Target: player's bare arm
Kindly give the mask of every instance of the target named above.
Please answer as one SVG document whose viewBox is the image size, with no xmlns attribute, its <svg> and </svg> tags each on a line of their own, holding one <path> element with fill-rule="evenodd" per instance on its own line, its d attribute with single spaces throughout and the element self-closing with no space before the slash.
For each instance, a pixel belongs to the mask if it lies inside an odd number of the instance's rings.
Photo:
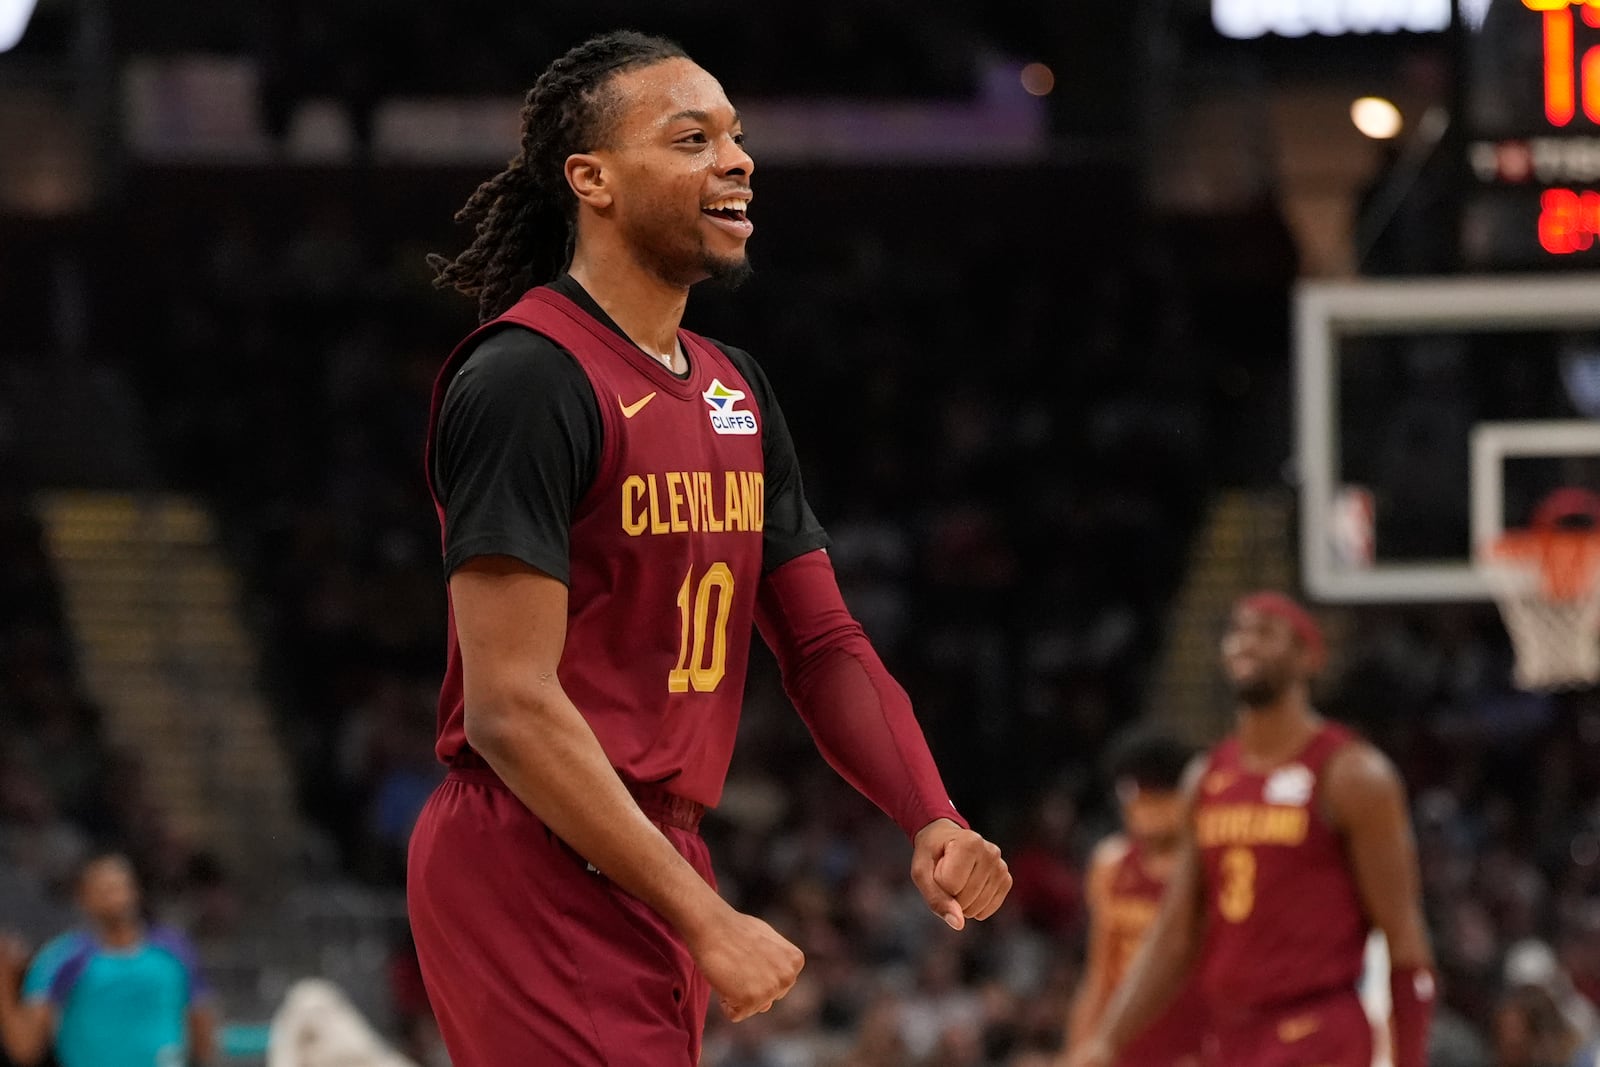
<svg viewBox="0 0 1600 1067">
<path fill-rule="evenodd" d="M 1194 761 L 1183 783 L 1185 811 L 1177 858 L 1154 925 L 1133 960 L 1128 973 L 1115 990 L 1095 1031 L 1076 1045 L 1066 1061 L 1072 1067 L 1107 1067 L 1134 1036 L 1151 1023 L 1175 996 L 1192 967 L 1199 950 L 1203 931 L 1203 881 L 1198 846 L 1194 831 L 1194 801 L 1204 764 L 1203 759 Z"/>
<path fill-rule="evenodd" d="M 1327 772 L 1326 794 L 1329 816 L 1348 841 L 1350 860 L 1365 911 L 1375 927 L 1385 934 L 1394 967 L 1432 967 L 1433 958 L 1420 902 L 1420 880 L 1416 850 L 1402 782 L 1389 760 L 1369 744 L 1352 744 L 1333 758 Z"/>
<path fill-rule="evenodd" d="M 786 689 L 829 765 L 894 820 L 913 839 L 912 879 L 933 912 L 954 929 L 961 930 L 967 919 L 985 920 L 1001 906 L 1013 882 L 999 848 L 962 824 L 943 786 L 905 690 L 891 677 L 845 604 L 826 552 L 817 549 L 785 562 L 764 578 L 757 597 L 756 621 L 761 634 L 778 659 Z"/>
<path fill-rule="evenodd" d="M 1066 1047 L 1069 1055 L 1097 1029 L 1113 991 L 1111 965 L 1112 931 L 1108 910 L 1112 879 L 1129 846 L 1127 838 L 1120 834 L 1114 834 L 1101 841 L 1094 850 L 1086 877 L 1085 894 L 1089 925 L 1083 972 L 1070 1006 L 1067 1020 Z"/>
<path fill-rule="evenodd" d="M 10 1060 L 24 1067 L 39 1063 L 43 1060 L 53 1032 L 53 1017 L 49 1004 L 42 1002 L 21 1002 L 12 994 L 6 994 L 0 1001 L 0 1036 L 4 1037 L 5 1051 Z"/>
<path fill-rule="evenodd" d="M 1396 1067 L 1420 1067 L 1424 1061 L 1428 1020 L 1433 1002 L 1433 956 L 1422 909 L 1417 854 L 1402 781 L 1390 761 L 1368 743 L 1352 744 L 1334 757 L 1327 770 L 1326 799 L 1328 817 L 1346 838 L 1350 865 L 1368 921 L 1386 936 L 1391 962 L 1391 990 L 1395 1008 Z"/>
<path fill-rule="evenodd" d="M 28 1067 L 43 1060 L 54 1031 L 54 1017 L 49 1002 L 41 1000 L 25 1002 L 19 998 L 19 989 L 29 954 L 27 947 L 14 936 L 0 937 L 0 1041 L 8 1058 L 18 1064 Z"/>
<path fill-rule="evenodd" d="M 215 1063 L 219 1055 L 218 1034 L 218 1017 L 214 1006 L 208 1002 L 191 1003 L 186 1015 L 186 1025 L 190 1058 L 193 1063 L 203 1065 Z"/>
<path fill-rule="evenodd" d="M 565 694 L 556 676 L 566 633 L 567 589 L 563 583 L 509 557 L 479 557 L 458 568 L 449 581 L 465 677 L 465 725 L 468 741 L 512 791 L 547 827 L 612 881 L 653 908 L 680 932 L 732 1020 L 766 1010 L 791 989 L 804 962 L 801 952 L 760 920 L 737 912 L 725 903 L 645 816 L 620 780 L 587 722 Z"/>
</svg>

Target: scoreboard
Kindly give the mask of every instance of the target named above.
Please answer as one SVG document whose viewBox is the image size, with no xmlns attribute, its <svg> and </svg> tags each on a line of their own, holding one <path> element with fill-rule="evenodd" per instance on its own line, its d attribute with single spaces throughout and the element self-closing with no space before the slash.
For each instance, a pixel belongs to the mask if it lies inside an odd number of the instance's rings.
<svg viewBox="0 0 1600 1067">
<path fill-rule="evenodd" d="M 1468 187 L 1462 208 L 1461 246 L 1463 265 L 1470 270 L 1600 268 L 1600 0 L 1461 0 L 1458 15 L 1462 36 L 1462 112 Z"/>
</svg>

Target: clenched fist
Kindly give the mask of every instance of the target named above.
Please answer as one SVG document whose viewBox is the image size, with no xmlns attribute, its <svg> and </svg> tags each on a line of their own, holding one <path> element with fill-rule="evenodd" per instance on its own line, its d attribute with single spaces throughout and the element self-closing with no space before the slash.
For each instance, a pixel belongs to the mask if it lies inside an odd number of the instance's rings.
<svg viewBox="0 0 1600 1067">
<path fill-rule="evenodd" d="M 724 905 L 718 915 L 688 939 L 688 945 L 697 965 L 717 994 L 724 1016 L 736 1022 L 767 1010 L 792 989 L 805 962 L 802 952 L 764 921 Z"/>
<path fill-rule="evenodd" d="M 1012 885 L 1012 878 L 999 848 L 973 831 L 962 828 L 949 819 L 937 819 L 923 828 L 915 837 L 911 877 L 932 910 L 954 929 L 963 929 L 967 918 L 985 920 L 1001 906 Z"/>
</svg>

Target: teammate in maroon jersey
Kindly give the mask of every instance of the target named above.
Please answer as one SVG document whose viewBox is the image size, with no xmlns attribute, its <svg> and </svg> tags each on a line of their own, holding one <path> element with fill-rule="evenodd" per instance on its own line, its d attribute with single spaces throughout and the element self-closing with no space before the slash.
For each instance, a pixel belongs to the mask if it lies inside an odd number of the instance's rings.
<svg viewBox="0 0 1600 1067">
<path fill-rule="evenodd" d="M 1174 739 L 1141 732 L 1120 743 L 1107 761 L 1117 798 L 1123 829 L 1097 844 L 1086 880 L 1090 927 L 1084 974 L 1072 1003 L 1068 1027 L 1069 1051 L 1093 1034 L 1113 993 L 1153 925 L 1166 883 L 1177 860 L 1184 805 L 1180 784 L 1193 751 Z M 1197 989 L 1192 982 L 1117 1056 L 1117 1067 L 1198 1067 L 1205 1024 Z"/>
<path fill-rule="evenodd" d="M 483 326 L 457 348 L 438 377 L 430 415 L 428 471 L 441 523 L 450 608 L 448 664 L 439 707 L 437 754 L 452 770 L 420 816 L 409 853 L 409 911 L 426 985 L 455 1067 L 696 1063 L 710 991 L 735 1021 L 766 1009 L 791 988 L 803 963 L 800 951 L 759 919 L 737 912 L 716 895 L 698 819 L 720 796 L 737 726 L 753 622 L 776 653 L 787 689 L 828 761 L 913 839 L 911 876 L 935 913 L 956 929 L 997 909 L 1012 883 L 998 849 L 968 828 L 948 798 L 908 702 L 843 604 L 824 548 L 827 539 L 805 501 L 790 435 L 763 371 L 748 355 L 680 329 L 689 288 L 701 279 L 745 273 L 752 169 L 739 118 L 716 81 L 668 41 L 623 32 L 587 41 L 551 65 L 526 98 L 519 155 L 475 193 L 458 218 L 476 224 L 476 241 L 454 261 L 435 258 L 440 282 L 477 297 Z"/>
<path fill-rule="evenodd" d="M 1092 1037 L 1072 1056 L 1073 1067 L 1105 1067 L 1192 973 L 1199 984 L 1210 1021 L 1209 1053 L 1228 1067 L 1371 1067 L 1374 1037 L 1356 992 L 1367 934 L 1373 926 L 1386 934 L 1391 960 L 1395 1067 L 1424 1067 L 1434 993 L 1432 957 L 1421 909 L 1416 854 L 1402 785 L 1392 765 L 1371 745 L 1317 715 L 1309 702 L 1309 681 L 1325 659 L 1323 638 L 1314 620 L 1298 603 L 1268 591 L 1239 601 L 1222 644 L 1222 662 L 1239 700 L 1238 726 L 1185 781 L 1186 810 L 1182 845 L 1155 927 Z"/>
</svg>

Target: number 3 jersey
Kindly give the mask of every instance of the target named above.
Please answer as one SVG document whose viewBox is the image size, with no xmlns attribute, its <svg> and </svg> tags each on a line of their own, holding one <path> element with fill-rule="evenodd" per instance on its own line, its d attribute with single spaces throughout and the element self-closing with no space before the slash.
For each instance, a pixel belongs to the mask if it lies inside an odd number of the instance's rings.
<svg viewBox="0 0 1600 1067">
<path fill-rule="evenodd" d="M 690 370 L 680 378 L 628 340 L 571 277 L 532 291 L 507 313 L 463 341 L 438 377 L 431 412 L 428 454 L 448 573 L 476 555 L 509 555 L 568 583 L 567 635 L 557 675 L 624 781 L 653 784 L 711 807 L 719 800 L 738 726 L 758 586 L 765 572 L 827 541 L 804 499 L 788 431 L 754 360 L 682 330 L 678 336 Z M 463 726 L 462 665 L 452 606 L 449 623 L 448 664 L 439 706 L 437 755 L 448 764 L 470 758 Z"/>
<path fill-rule="evenodd" d="M 1369 923 L 1364 914 L 1342 839 L 1323 814 L 1322 780 L 1330 758 L 1356 736 L 1344 727 L 1326 723 L 1295 759 L 1267 773 L 1253 773 L 1243 765 L 1236 737 L 1213 748 L 1197 791 L 1194 828 L 1201 858 L 1207 918 L 1206 936 L 1198 966 L 1200 987 L 1212 1018 L 1222 1021 L 1335 991 L 1354 990 L 1360 975 Z"/>
</svg>

